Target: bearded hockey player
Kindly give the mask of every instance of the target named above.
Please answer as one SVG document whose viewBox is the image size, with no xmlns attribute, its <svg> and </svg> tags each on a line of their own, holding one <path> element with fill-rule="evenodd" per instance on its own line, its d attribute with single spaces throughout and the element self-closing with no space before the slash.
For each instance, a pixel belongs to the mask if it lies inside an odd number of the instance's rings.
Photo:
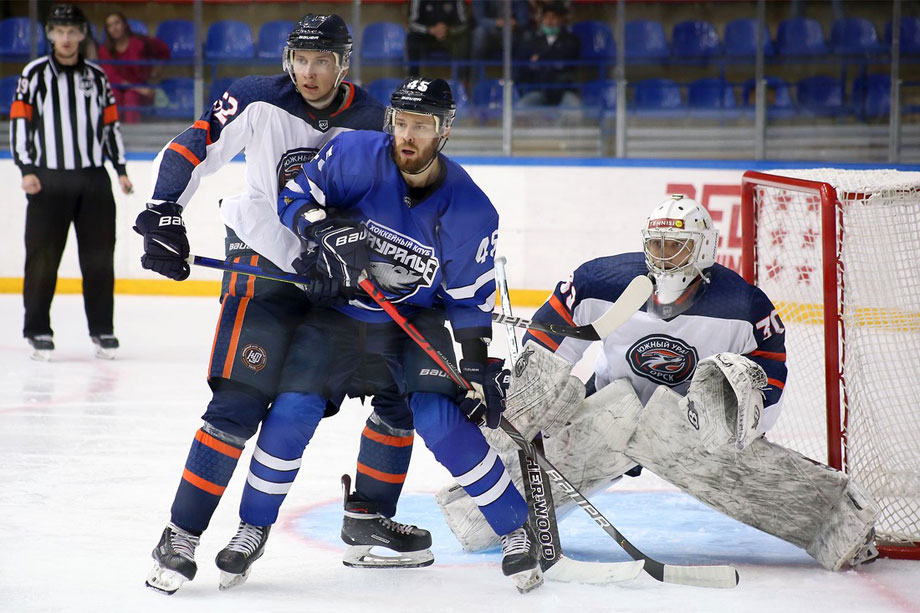
<svg viewBox="0 0 920 613">
<path fill-rule="evenodd" d="M 786 376 L 783 323 L 767 295 L 715 261 L 718 236 L 708 212 L 694 200 L 676 194 L 654 209 L 643 230 L 644 251 L 600 258 L 581 265 L 569 281 L 560 283 L 534 320 L 577 326 L 597 319 L 614 302 L 633 277 L 649 273 L 655 288 L 646 305 L 605 339 L 586 397 L 585 385 L 569 373 L 586 351 L 589 342 L 531 331 L 524 336 L 524 351 L 515 365 L 506 415 L 527 438 L 543 431 L 548 459 L 585 494 L 606 487 L 623 475 L 644 467 L 720 512 L 805 549 L 824 568 L 837 571 L 875 559 L 874 524 L 879 512 L 876 504 L 847 475 L 768 441 L 765 435 L 779 416 Z M 456 487 L 447 486 L 436 497 L 451 528 L 465 549 L 473 552 L 495 544 L 473 504 Z M 486 433 L 504 457 L 513 458 L 518 449 L 501 433 Z M 567 497 L 556 495 L 557 505 Z"/>
</svg>

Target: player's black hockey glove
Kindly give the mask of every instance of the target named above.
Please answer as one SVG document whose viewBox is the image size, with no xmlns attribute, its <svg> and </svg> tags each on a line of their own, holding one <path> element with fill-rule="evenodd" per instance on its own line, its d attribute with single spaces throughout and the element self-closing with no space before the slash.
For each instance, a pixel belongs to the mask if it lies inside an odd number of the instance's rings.
<svg viewBox="0 0 920 613">
<path fill-rule="evenodd" d="M 318 273 L 316 266 L 318 249 L 304 253 L 291 264 L 298 274 L 311 278 L 311 282 L 300 285 L 312 303 L 324 306 L 340 306 L 347 304 L 348 300 L 342 292 L 342 288 L 340 282 L 327 276 Z"/>
<path fill-rule="evenodd" d="M 311 238 L 318 244 L 318 253 L 316 267 L 319 272 L 339 282 L 346 296 L 352 297 L 358 285 L 362 271 L 370 269 L 366 245 L 367 231 L 364 226 L 346 220 L 327 220 L 310 227 Z"/>
<path fill-rule="evenodd" d="M 150 205 L 137 216 L 133 230 L 144 237 L 144 255 L 140 258 L 143 268 L 154 271 L 171 279 L 181 281 L 187 279 L 190 273 L 190 267 L 187 261 L 190 251 L 186 230 L 181 214 L 182 210 L 178 203 L 164 202 L 159 204 Z"/>
<path fill-rule="evenodd" d="M 498 428 L 502 413 L 505 409 L 505 401 L 508 388 L 510 384 L 510 371 L 504 368 L 504 360 L 496 358 L 488 358 L 486 365 L 467 360 L 461 359 L 460 364 L 461 375 L 472 385 L 473 390 L 464 390 L 458 400 L 460 410 L 475 424 L 479 426 L 485 425 L 492 429 Z"/>
</svg>

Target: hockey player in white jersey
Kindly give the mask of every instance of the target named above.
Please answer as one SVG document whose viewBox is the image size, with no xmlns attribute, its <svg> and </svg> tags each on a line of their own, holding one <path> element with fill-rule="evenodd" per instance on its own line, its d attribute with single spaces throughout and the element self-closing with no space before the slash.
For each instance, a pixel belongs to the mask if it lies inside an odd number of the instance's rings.
<svg viewBox="0 0 920 613">
<path fill-rule="evenodd" d="M 633 277 L 649 273 L 655 289 L 647 304 L 606 338 L 587 387 L 570 372 L 589 346 L 587 341 L 530 331 L 524 336 L 524 349 L 515 366 L 505 414 L 527 438 L 543 432 L 548 459 L 585 494 L 605 488 L 625 474 L 648 469 L 701 501 L 731 517 L 805 549 L 822 567 L 836 571 L 875 559 L 874 524 L 879 512 L 877 504 L 847 475 L 773 443 L 765 436 L 780 414 L 786 375 L 783 323 L 767 295 L 715 261 L 718 236 L 708 212 L 694 200 L 676 194 L 654 209 L 643 230 L 644 251 L 600 258 L 581 265 L 568 281 L 560 283 L 533 319 L 577 326 L 596 320 L 614 302 Z M 466 551 L 477 551 L 495 543 L 475 505 L 458 487 L 446 486 L 436 496 L 448 523 Z M 513 458 L 518 450 L 502 433 L 485 433 L 505 457 Z M 557 506 L 567 497 L 556 495 Z"/>
<path fill-rule="evenodd" d="M 201 181 L 245 150 L 247 192 L 223 198 L 219 211 L 227 230 L 226 259 L 288 272 L 304 250 L 299 238 L 279 222 L 275 209 L 279 189 L 335 135 L 354 130 L 383 130 L 385 108 L 360 88 L 345 81 L 353 44 L 345 22 L 337 15 L 309 15 L 301 19 L 292 30 L 283 53 L 284 75 L 245 77 L 234 82 L 202 117 L 162 149 L 154 162 L 155 186 L 146 210 L 137 217 L 136 229 L 144 238 L 143 267 L 181 282 L 189 276 L 189 247 L 182 215 Z M 147 580 L 148 587 L 170 594 L 196 575 L 195 549 L 230 479 L 244 445 L 256 431 L 270 406 L 297 406 L 302 398 L 298 374 L 284 369 L 292 331 L 313 303 L 338 300 L 337 284 L 328 278 L 317 278 L 307 293 L 292 285 L 224 273 L 221 307 L 207 378 L 213 395 L 193 440 L 171 511 L 171 519 L 152 554 L 156 563 Z M 375 408 L 362 435 L 355 492 L 347 498 L 342 537 L 350 548 L 388 539 L 401 561 L 414 552 L 414 566 L 432 563 L 429 532 L 391 520 L 406 475 L 414 436 L 411 421 L 394 424 L 377 414 L 382 407 L 408 413 L 403 398 L 378 394 L 373 400 Z M 268 531 L 240 523 L 237 534 L 217 558 L 223 589 L 241 583 L 264 548 Z M 362 566 L 395 566 L 391 560 L 362 560 Z M 331 399 L 326 414 L 335 413 L 340 398 Z"/>
</svg>

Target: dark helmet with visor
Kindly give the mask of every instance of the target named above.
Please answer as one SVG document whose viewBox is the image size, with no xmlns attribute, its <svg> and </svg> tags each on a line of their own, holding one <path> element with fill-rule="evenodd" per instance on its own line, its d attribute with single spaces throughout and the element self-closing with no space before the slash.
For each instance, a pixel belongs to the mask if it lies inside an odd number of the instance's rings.
<svg viewBox="0 0 920 613">
<path fill-rule="evenodd" d="M 387 110 L 385 125 L 385 131 L 392 135 L 395 117 L 398 111 L 404 111 L 412 113 L 430 115 L 435 118 L 437 132 L 440 137 L 444 137 L 451 126 L 456 112 L 456 107 L 450 86 L 444 79 L 409 78 L 400 85 L 391 96 L 391 102 Z"/>
<path fill-rule="evenodd" d="M 353 44 L 351 35 L 344 20 L 336 14 L 323 15 L 307 14 L 296 24 L 288 37 L 283 54 L 283 67 L 296 85 L 293 60 L 294 52 L 299 50 L 329 52 L 335 56 L 339 73 L 335 86 L 341 83 L 350 64 L 350 57 Z"/>
<path fill-rule="evenodd" d="M 53 26 L 77 26 L 85 36 L 88 31 L 88 21 L 85 15 L 79 7 L 71 4 L 58 4 L 51 8 L 45 23 L 45 30 L 48 35 Z"/>
</svg>

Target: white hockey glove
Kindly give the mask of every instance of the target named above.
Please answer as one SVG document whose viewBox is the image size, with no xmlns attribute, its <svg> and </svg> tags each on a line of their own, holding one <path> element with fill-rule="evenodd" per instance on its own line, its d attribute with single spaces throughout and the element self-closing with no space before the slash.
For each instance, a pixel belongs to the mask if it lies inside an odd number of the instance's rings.
<svg viewBox="0 0 920 613">
<path fill-rule="evenodd" d="M 701 360 L 693 376 L 687 395 L 679 404 L 691 426 L 699 433 L 701 446 L 708 450 L 714 450 L 726 445 L 734 445 L 736 450 L 742 450 L 762 434 L 758 429 L 762 415 L 764 398 L 762 389 L 767 386 L 767 376 L 759 365 L 741 355 L 732 353 L 721 353 Z"/>
</svg>

